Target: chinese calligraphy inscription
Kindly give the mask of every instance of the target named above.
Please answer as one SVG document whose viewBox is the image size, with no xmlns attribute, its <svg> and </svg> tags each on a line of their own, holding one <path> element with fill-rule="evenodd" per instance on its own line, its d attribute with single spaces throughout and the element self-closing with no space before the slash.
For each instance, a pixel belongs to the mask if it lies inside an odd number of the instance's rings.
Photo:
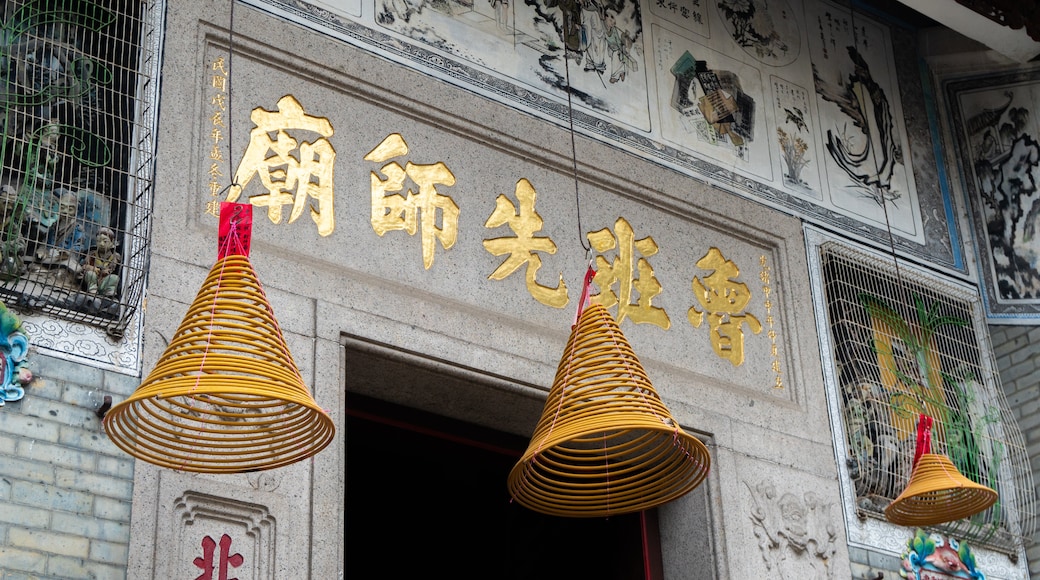
<svg viewBox="0 0 1040 580">
<path fill-rule="evenodd" d="M 772 268 L 769 266 L 765 255 L 761 255 L 759 260 L 761 268 L 760 277 L 762 284 L 762 289 L 765 300 L 767 335 L 770 340 L 770 351 L 772 359 L 771 369 L 775 374 L 774 388 L 782 389 L 784 385 L 782 381 L 780 359 L 778 354 L 777 333 L 774 328 L 773 303 L 772 297 L 771 276 Z"/>
<path fill-rule="evenodd" d="M 194 558 L 193 564 L 203 571 L 195 580 L 238 580 L 235 578 L 229 578 L 229 568 L 239 568 L 244 562 L 244 557 L 238 553 L 231 555 L 230 550 L 233 539 L 227 534 L 223 534 L 218 542 L 208 535 L 202 539 L 203 556 Z"/>
<path fill-rule="evenodd" d="M 747 285 L 736 280 L 740 275 L 739 269 L 735 263 L 725 258 L 718 248 L 712 247 L 697 263 L 698 267 L 707 270 L 715 270 L 709 276 L 693 279 L 692 286 L 696 298 L 703 310 L 697 310 L 696 305 L 688 310 L 688 319 L 695 328 L 699 328 L 703 322 L 706 313 L 711 333 L 711 343 L 716 354 L 739 367 L 744 361 L 744 323 L 755 334 L 761 333 L 762 325 L 754 315 L 742 312 L 750 300 L 751 294 Z"/>
<path fill-rule="evenodd" d="M 541 257 L 535 252 L 554 254 L 558 248 L 549 237 L 533 235 L 542 229 L 543 220 L 534 208 L 538 193 L 527 179 L 520 179 L 516 185 L 515 194 L 519 204 L 519 209 L 504 195 L 499 195 L 496 200 L 496 208 L 484 225 L 488 228 L 495 228 L 507 224 L 516 236 L 484 239 L 483 244 L 486 250 L 496 256 L 509 255 L 488 278 L 501 281 L 526 263 L 526 284 L 530 295 L 543 304 L 558 308 L 564 307 L 568 301 L 568 292 L 561 273 L 557 288 L 546 287 L 536 281 L 536 275 L 542 264 Z"/>
<path fill-rule="evenodd" d="M 250 115 L 256 127 L 251 131 L 249 144 L 235 175 L 236 186 L 231 187 L 226 201 L 235 202 L 246 185 L 257 175 L 267 191 L 267 194 L 250 196 L 249 201 L 253 206 L 268 207 L 268 216 L 272 223 L 281 223 L 283 205 L 293 206 L 287 222 L 292 223 L 301 216 L 305 208 L 309 207 L 311 216 L 321 236 L 329 236 L 335 229 L 333 176 L 335 151 L 328 139 L 334 131 L 329 119 L 307 115 L 301 104 L 291 94 L 278 99 L 278 111 L 268 111 L 257 106 Z M 320 136 L 312 141 L 301 141 L 290 135 L 290 131 L 315 133 Z M 317 202 L 317 208 L 308 203 L 311 198 Z"/>
<path fill-rule="evenodd" d="M 440 185 L 451 186 L 455 184 L 455 176 L 442 161 L 434 164 L 418 165 L 408 161 L 405 167 L 394 161 L 380 167 L 385 179 L 371 172 L 371 225 L 379 237 L 392 230 L 404 230 L 410 235 L 417 233 L 420 217 L 423 223 L 421 232 L 423 265 L 427 270 L 432 266 L 435 252 L 435 242 L 439 241 L 444 250 L 450 249 L 456 241 L 458 230 L 459 208 L 450 197 L 438 193 L 436 186 Z M 401 134 L 390 135 L 364 157 L 365 160 L 380 163 L 408 154 L 408 147 Z M 405 195 L 398 194 L 404 189 L 406 177 L 418 186 L 417 192 L 409 188 Z M 438 211 L 441 225 L 437 226 Z"/>
<path fill-rule="evenodd" d="M 208 156 L 211 162 L 207 173 L 209 177 L 208 187 L 211 198 L 206 204 L 206 213 L 218 218 L 220 206 L 220 200 L 216 199 L 221 189 L 218 179 L 224 175 L 221 171 L 218 164 L 224 160 L 220 145 L 224 138 L 222 129 L 226 128 L 224 117 L 227 107 L 227 90 L 228 74 L 223 57 L 219 57 L 211 63 L 210 86 L 217 91 L 209 99 L 214 111 L 210 118 L 212 126 L 209 137 L 212 145 Z"/>
<path fill-rule="evenodd" d="M 664 309 L 652 305 L 651 300 L 662 292 L 662 287 L 647 259 L 658 252 L 658 246 L 651 236 L 636 240 L 632 226 L 623 218 L 617 218 L 613 234 L 608 228 L 589 233 L 587 237 L 593 249 L 601 253 L 616 249 L 616 254 L 612 262 L 601 256 L 596 257 L 597 270 L 593 282 L 600 288 L 600 293 L 592 297 L 593 301 L 607 308 L 618 305 L 617 320 L 619 324 L 627 317 L 636 323 L 652 323 L 666 330 L 670 328 L 670 320 Z M 634 290 L 638 297 L 636 302 L 632 302 Z M 616 293 L 611 289 L 615 284 L 619 287 Z M 637 254 L 643 256 L 636 260 Z"/>
</svg>

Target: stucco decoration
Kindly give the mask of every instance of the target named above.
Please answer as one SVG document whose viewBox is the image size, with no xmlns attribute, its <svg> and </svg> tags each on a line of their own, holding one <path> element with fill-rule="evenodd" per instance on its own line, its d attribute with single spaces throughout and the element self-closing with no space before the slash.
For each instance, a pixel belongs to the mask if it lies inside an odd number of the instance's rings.
<svg viewBox="0 0 1040 580">
<path fill-rule="evenodd" d="M 976 558 L 968 545 L 951 537 L 928 533 L 921 529 L 917 529 L 915 534 L 908 542 L 902 554 L 902 566 L 899 576 L 913 580 L 945 580 L 950 579 L 985 580 L 986 576 L 976 568 Z"/>
<path fill-rule="evenodd" d="M 25 393 L 24 388 L 33 380 L 33 375 L 28 366 L 26 358 L 29 346 L 29 339 L 23 331 L 23 324 L 19 317 L 10 312 L 4 304 L 0 301 L 0 408 L 8 401 L 16 401 L 22 399 Z"/>
<path fill-rule="evenodd" d="M 136 376 L 141 372 L 141 355 L 142 341 L 141 327 L 142 319 L 139 313 L 134 315 L 122 338 L 117 340 L 108 335 L 104 328 L 81 323 L 70 323 L 60 322 L 42 312 L 36 313 L 21 313 L 25 332 L 31 337 L 34 351 L 54 357 L 100 368 L 127 375 Z"/>
<path fill-rule="evenodd" d="M 799 494 L 788 492 L 781 494 L 771 482 L 764 481 L 754 486 L 745 482 L 751 494 L 754 505 L 750 515 L 762 555 L 770 578 L 828 580 L 834 578 L 832 564 L 836 550 L 837 530 L 831 515 L 832 504 L 822 502 L 818 495 L 810 491 Z"/>
<path fill-rule="evenodd" d="M 259 491 L 272 492 L 277 490 L 281 485 L 283 477 L 283 473 L 279 471 L 261 471 L 247 474 L 246 477 L 249 484 L 253 489 Z"/>
</svg>

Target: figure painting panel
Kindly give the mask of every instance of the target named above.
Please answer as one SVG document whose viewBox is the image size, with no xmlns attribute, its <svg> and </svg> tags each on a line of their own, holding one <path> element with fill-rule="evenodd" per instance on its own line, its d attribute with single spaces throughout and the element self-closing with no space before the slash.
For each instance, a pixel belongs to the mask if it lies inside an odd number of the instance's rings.
<svg viewBox="0 0 1040 580">
<path fill-rule="evenodd" d="M 638 0 L 471 0 L 376 0 L 376 23 L 412 39 L 509 77 L 527 88 L 557 96 L 566 95 L 569 86 L 576 105 L 625 125 L 644 130 L 651 129 L 644 61 L 642 12 Z"/>
<path fill-rule="evenodd" d="M 886 29 L 861 14 L 827 2 L 807 3 L 806 21 L 812 63 L 814 87 L 820 119 L 820 138 L 826 149 L 824 159 L 825 177 L 830 199 L 835 206 L 903 236 L 914 238 L 922 235 L 920 210 L 909 158 L 909 148 L 903 125 L 898 86 L 893 76 L 891 42 Z"/>
</svg>

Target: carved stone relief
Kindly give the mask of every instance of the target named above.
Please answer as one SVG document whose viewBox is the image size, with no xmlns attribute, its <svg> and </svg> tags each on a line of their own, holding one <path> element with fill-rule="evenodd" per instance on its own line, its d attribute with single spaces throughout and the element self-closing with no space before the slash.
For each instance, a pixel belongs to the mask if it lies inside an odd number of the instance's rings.
<svg viewBox="0 0 1040 580">
<path fill-rule="evenodd" d="M 754 486 L 745 482 L 752 496 L 753 504 L 750 516 L 756 538 L 770 578 L 828 580 L 833 578 L 833 562 L 836 551 L 837 529 L 832 520 L 831 511 L 833 504 L 823 502 L 819 496 L 810 490 L 799 494 L 788 492 L 781 494 L 771 482 L 764 481 Z"/>
<path fill-rule="evenodd" d="M 274 578 L 276 522 L 267 507 L 190 491 L 176 499 L 174 508 L 176 544 L 179 548 L 179 554 L 171 568 L 185 577 L 211 579 L 236 577 L 242 580 L 256 580 Z"/>
</svg>

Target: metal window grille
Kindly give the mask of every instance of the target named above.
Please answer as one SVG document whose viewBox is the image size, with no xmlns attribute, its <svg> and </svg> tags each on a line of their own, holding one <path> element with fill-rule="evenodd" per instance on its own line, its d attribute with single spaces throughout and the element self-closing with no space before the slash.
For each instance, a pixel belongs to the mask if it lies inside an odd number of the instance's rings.
<svg viewBox="0 0 1040 580">
<path fill-rule="evenodd" d="M 898 271 L 891 259 L 884 260 L 830 241 L 820 246 L 821 269 L 844 435 L 844 456 L 856 495 L 856 509 L 860 517 L 884 518 L 884 508 L 904 490 L 911 474 L 916 442 L 916 422 L 921 413 L 933 416 L 932 452 L 946 454 L 962 474 L 997 491 L 1000 497 L 996 505 L 978 515 L 941 526 L 942 532 L 1010 554 L 1035 530 L 1035 492 L 1023 437 L 1010 412 L 999 383 L 978 296 L 944 280 L 904 266 Z"/>
<path fill-rule="evenodd" d="M 0 0 L 0 104 L 4 114 L 0 121 L 0 233 L 0 298 L 11 307 L 102 327 L 110 334 L 121 337 L 142 298 L 147 260 L 147 244 L 152 184 L 154 106 L 157 87 L 158 31 L 152 26 L 155 4 L 138 0 L 87 1 L 83 0 Z M 115 259 L 105 248 L 112 241 Z"/>
</svg>

